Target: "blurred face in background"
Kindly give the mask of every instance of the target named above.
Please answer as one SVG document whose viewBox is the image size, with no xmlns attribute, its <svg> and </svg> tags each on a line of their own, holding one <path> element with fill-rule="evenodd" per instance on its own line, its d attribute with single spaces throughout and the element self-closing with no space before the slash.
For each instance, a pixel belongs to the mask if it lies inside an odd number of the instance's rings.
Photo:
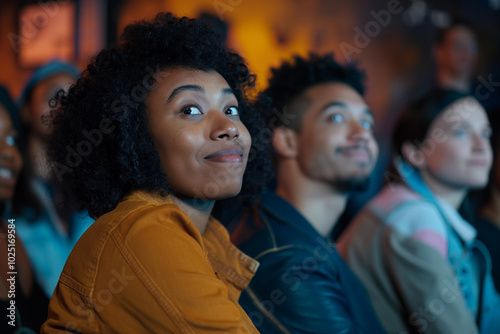
<svg viewBox="0 0 500 334">
<path fill-rule="evenodd" d="M 378 146 L 373 135 L 374 118 L 362 96 L 350 86 L 343 83 L 326 83 L 311 87 L 303 93 L 303 98 L 308 102 L 307 110 L 303 118 L 301 128 L 296 134 L 298 146 L 297 160 L 304 175 L 313 180 L 331 184 L 336 190 L 343 191 L 360 190 L 366 188 L 371 173 L 378 157 Z"/>
<path fill-rule="evenodd" d="M 492 162 L 492 152 L 489 140 L 491 133 L 491 127 L 486 112 L 476 99 L 472 97 L 467 97 L 459 100 L 449 106 L 440 113 L 432 123 L 428 133 L 433 134 L 439 133 L 440 135 L 433 138 L 428 136 L 426 140 L 426 148 L 419 151 L 413 155 L 413 164 L 417 165 L 424 180 L 432 189 L 434 186 L 465 190 L 484 187 L 488 181 L 488 177 Z"/>
<path fill-rule="evenodd" d="M 438 66 L 453 76 L 470 76 L 473 74 L 476 63 L 477 55 L 477 44 L 476 39 L 472 31 L 466 27 L 458 25 L 452 28 L 445 33 L 444 38 L 441 45 L 438 46 L 436 50 L 436 55 Z"/>
<path fill-rule="evenodd" d="M 11 119 L 6 109 L 0 104 L 0 202 L 4 202 L 9 200 L 13 197 L 16 183 L 23 164 L 21 156 L 16 143 L 17 137 L 17 133 L 14 127 Z"/>
<path fill-rule="evenodd" d="M 49 133 L 49 125 L 43 121 L 43 117 L 49 115 L 51 108 L 49 104 L 50 101 L 60 89 L 67 91 L 71 85 L 75 82 L 75 78 L 68 74 L 57 74 L 41 81 L 33 88 L 29 102 L 23 108 L 22 114 L 24 122 L 28 124 L 33 134 L 45 139 Z"/>
</svg>

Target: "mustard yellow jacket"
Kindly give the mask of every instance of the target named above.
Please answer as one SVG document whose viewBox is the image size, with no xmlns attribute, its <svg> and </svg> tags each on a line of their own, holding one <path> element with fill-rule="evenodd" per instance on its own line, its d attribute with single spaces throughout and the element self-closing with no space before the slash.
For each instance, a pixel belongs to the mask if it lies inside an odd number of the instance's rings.
<svg viewBox="0 0 500 334">
<path fill-rule="evenodd" d="M 239 294 L 247 285 L 258 267 L 258 263 L 238 250 L 230 241 L 227 231 L 219 222 L 211 218 L 202 236 L 185 212 L 178 208 L 171 199 L 136 191 L 127 197 L 112 211 L 98 219 L 79 240 L 68 259 L 49 305 L 49 317 L 42 327 L 41 333 L 77 332 L 83 333 L 259 333 L 238 303 Z"/>
</svg>

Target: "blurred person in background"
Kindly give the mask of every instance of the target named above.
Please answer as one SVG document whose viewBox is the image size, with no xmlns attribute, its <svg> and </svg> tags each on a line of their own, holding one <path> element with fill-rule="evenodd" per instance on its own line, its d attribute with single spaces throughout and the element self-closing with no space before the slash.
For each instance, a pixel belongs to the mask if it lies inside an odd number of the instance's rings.
<svg viewBox="0 0 500 334">
<path fill-rule="evenodd" d="M 311 54 L 309 58 L 296 57 L 273 69 L 268 88 L 260 95 L 255 107 L 264 114 L 268 132 L 272 138 L 260 151 L 273 150 L 276 178 L 276 191 L 269 190 L 254 208 L 244 214 L 232 233 L 232 239 L 244 252 L 260 261 L 259 269 L 240 299 L 242 305 L 258 329 L 264 333 L 383 333 L 364 287 L 338 254 L 330 237 L 338 218 L 341 214 L 351 191 L 365 189 L 378 155 L 378 147 L 373 135 L 374 118 L 362 95 L 364 91 L 364 75 L 354 66 L 343 66 L 335 61 L 332 54 L 322 56 Z"/>
<path fill-rule="evenodd" d="M 454 20 L 448 27 L 438 31 L 433 54 L 436 65 L 436 76 L 437 86 L 444 88 L 453 89 L 465 93 L 474 93 L 472 88 L 476 67 L 478 50 L 478 46 L 475 34 L 470 25 L 464 21 L 460 20 Z"/>
<path fill-rule="evenodd" d="M 75 65 L 55 60 L 41 66 L 34 71 L 25 86 L 18 102 L 25 136 L 27 141 L 27 150 L 31 173 L 31 187 L 41 203 L 41 210 L 37 211 L 27 208 L 16 217 L 18 234 L 24 243 L 29 257 L 32 263 L 36 277 L 49 299 L 52 294 L 69 253 L 78 239 L 93 221 L 86 212 L 75 212 L 60 205 L 62 198 L 59 182 L 50 178 L 51 170 L 46 157 L 47 144 L 50 132 L 50 122 L 46 119 L 50 112 L 51 101 L 60 90 L 66 90 L 75 82 L 80 71 Z"/>
<path fill-rule="evenodd" d="M 20 212 L 27 206 L 32 207 L 39 207 L 35 196 L 30 189 L 28 176 L 23 161 L 25 157 L 25 152 L 21 153 L 24 144 L 22 140 L 22 131 L 17 109 L 5 88 L 0 85 L 0 210 L 2 217 L 0 224 L 0 308 L 7 314 L 2 317 L 0 328 L 0 333 L 38 333 L 41 325 L 47 316 L 47 308 L 49 300 L 34 276 L 33 268 L 22 241 L 19 237 L 17 231 L 17 223 L 13 215 Z"/>
<path fill-rule="evenodd" d="M 488 187 L 484 189 L 484 194 L 482 198 L 482 205 L 478 212 L 478 216 L 474 225 L 478 233 L 478 239 L 484 243 L 490 252 L 492 260 L 492 274 L 495 285 L 497 291 L 500 291 L 500 109 L 491 114 L 491 122 L 493 133 L 491 141 L 494 157 Z"/>
<path fill-rule="evenodd" d="M 476 231 L 457 211 L 469 190 L 485 187 L 492 161 L 492 154 L 489 140 L 491 128 L 486 112 L 479 102 L 472 96 L 454 90 L 436 89 L 409 106 L 400 116 L 393 135 L 393 149 L 397 152 L 394 161 L 397 172 L 387 174 L 392 181 L 357 215 L 338 243 L 339 250 L 348 264 L 361 280 L 367 289 L 380 320 L 389 333 L 409 332 L 428 333 L 496 333 L 500 327 L 500 307 L 498 294 L 495 290 L 491 276 L 490 256 L 484 245 L 476 240 Z"/>
<path fill-rule="evenodd" d="M 436 66 L 436 86 L 442 88 L 455 90 L 475 97 L 482 105 L 489 114 L 494 109 L 500 108 L 500 95 L 498 91 L 500 84 L 498 73 L 490 65 L 489 69 L 494 71 L 478 75 L 477 68 L 479 47 L 478 42 L 478 36 L 470 23 L 464 20 L 455 18 L 448 27 L 442 29 L 437 32 L 436 43 L 433 50 L 433 55 Z"/>
</svg>

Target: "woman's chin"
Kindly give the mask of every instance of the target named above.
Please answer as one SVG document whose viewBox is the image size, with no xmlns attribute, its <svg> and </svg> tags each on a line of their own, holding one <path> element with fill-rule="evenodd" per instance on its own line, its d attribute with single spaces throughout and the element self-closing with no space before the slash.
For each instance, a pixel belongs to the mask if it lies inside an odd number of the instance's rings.
<svg viewBox="0 0 500 334">
<path fill-rule="evenodd" d="M 222 200 L 232 198 L 236 196 L 240 193 L 241 189 L 241 183 L 233 185 L 226 185 L 223 187 L 212 187 L 214 188 L 207 187 L 202 191 L 191 192 L 173 191 L 176 197 L 183 200 L 206 201 L 211 201 Z"/>
<path fill-rule="evenodd" d="M 241 189 L 241 185 L 234 187 L 234 189 L 228 189 L 221 193 L 221 195 L 214 199 L 217 200 L 223 200 L 232 198 L 236 196 L 240 193 Z"/>
</svg>

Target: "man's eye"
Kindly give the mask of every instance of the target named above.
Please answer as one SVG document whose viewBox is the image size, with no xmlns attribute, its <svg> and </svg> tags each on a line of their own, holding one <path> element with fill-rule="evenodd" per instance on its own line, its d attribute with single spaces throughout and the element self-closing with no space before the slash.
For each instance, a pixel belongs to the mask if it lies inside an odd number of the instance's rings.
<svg viewBox="0 0 500 334">
<path fill-rule="evenodd" d="M 182 109 L 181 114 L 188 115 L 197 115 L 202 114 L 202 112 L 198 107 L 194 106 L 189 106 Z"/>
<path fill-rule="evenodd" d="M 239 115 L 239 112 L 237 107 L 231 106 L 233 107 L 229 107 L 225 112 L 226 115 Z"/>
<path fill-rule="evenodd" d="M 15 146 L 16 144 L 16 138 L 13 136 L 6 136 L 5 141 L 6 142 L 8 146 Z"/>
<path fill-rule="evenodd" d="M 338 123 L 340 123 L 344 121 L 344 119 L 343 115 L 339 114 L 335 114 L 331 115 L 329 119 L 333 122 Z"/>
</svg>

